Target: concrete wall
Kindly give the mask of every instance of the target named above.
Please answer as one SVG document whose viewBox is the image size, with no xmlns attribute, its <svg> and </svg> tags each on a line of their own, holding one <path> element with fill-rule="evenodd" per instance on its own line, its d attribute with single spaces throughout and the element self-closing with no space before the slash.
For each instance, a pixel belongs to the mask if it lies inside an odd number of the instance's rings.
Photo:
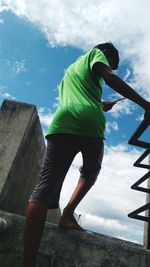
<svg viewBox="0 0 150 267">
<path fill-rule="evenodd" d="M 13 101 L 5 100 L 2 105 L 0 112 L 0 208 L 6 211 L 24 215 L 25 207 L 29 196 L 32 191 L 34 185 L 41 167 L 45 150 L 45 146 L 44 139 L 36 108 L 35 106 L 24 103 L 17 102 Z"/>
<path fill-rule="evenodd" d="M 84 233 L 72 230 L 66 231 L 61 230 L 55 225 L 46 222 L 46 224 L 39 252 L 37 267 L 150 267 L 150 251 L 146 250 L 140 245 L 98 234 L 90 233 Z M 21 216 L 0 211 L 0 217 L 3 217 L 8 223 L 8 229 L 0 239 L 0 266 L 5 267 L 22 267 L 23 255 L 23 239 L 24 217 Z"/>
<path fill-rule="evenodd" d="M 32 191 L 36 181 L 41 168 L 45 152 L 45 143 L 43 134 L 37 111 L 36 106 L 20 102 L 5 100 L 2 105 L 0 112 L 0 209 L 17 214 L 24 215 L 27 202 Z M 60 213 L 59 209 L 57 210 L 53 210 L 50 215 L 48 214 L 47 220 L 56 223 L 60 217 Z"/>
</svg>

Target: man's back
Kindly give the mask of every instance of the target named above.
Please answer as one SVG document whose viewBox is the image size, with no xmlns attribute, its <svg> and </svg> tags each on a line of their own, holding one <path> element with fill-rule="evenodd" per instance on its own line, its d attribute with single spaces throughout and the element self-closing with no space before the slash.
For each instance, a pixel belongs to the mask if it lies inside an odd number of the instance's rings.
<svg viewBox="0 0 150 267">
<path fill-rule="evenodd" d="M 100 79 L 99 83 L 94 80 L 91 70 L 94 63 L 99 61 L 107 65 L 109 65 L 107 60 L 103 53 L 98 49 L 95 48 L 81 57 L 79 57 L 75 63 L 69 66 L 60 85 L 59 91 L 60 105 L 55 113 L 53 121 L 48 130 L 48 134 L 55 133 L 68 133 L 98 137 L 98 136 L 103 137 L 104 133 L 105 125 L 105 117 L 103 113 L 103 106 L 101 102 L 102 89 L 101 87 L 102 83 L 102 79 Z"/>
</svg>

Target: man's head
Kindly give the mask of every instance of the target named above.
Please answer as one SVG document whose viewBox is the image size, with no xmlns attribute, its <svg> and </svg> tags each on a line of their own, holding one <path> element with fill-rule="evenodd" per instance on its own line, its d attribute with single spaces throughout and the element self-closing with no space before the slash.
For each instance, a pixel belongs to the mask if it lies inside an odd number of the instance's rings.
<svg viewBox="0 0 150 267">
<path fill-rule="evenodd" d="M 106 43 L 99 44 L 93 48 L 97 48 L 101 50 L 105 55 L 110 65 L 111 69 L 116 70 L 118 68 L 119 60 L 119 53 L 118 51 L 111 42 L 108 42 Z"/>
</svg>

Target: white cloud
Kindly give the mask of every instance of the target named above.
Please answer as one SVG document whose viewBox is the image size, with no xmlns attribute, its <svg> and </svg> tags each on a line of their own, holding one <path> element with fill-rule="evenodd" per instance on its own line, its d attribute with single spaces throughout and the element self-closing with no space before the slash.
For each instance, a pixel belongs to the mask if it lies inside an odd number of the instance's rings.
<svg viewBox="0 0 150 267">
<path fill-rule="evenodd" d="M 0 24 L 4 24 L 4 20 L 2 19 L 0 19 Z"/>
<path fill-rule="evenodd" d="M 91 215 L 93 214 L 86 213 L 85 216 L 85 220 L 88 227 L 89 223 L 91 227 L 92 226 L 94 229 L 98 224 L 100 228 L 101 227 L 103 227 L 104 228 L 105 226 L 105 230 L 109 230 L 109 229 L 114 231 L 118 230 L 116 231 L 122 231 L 120 232 L 127 230 L 127 226 L 122 224 L 117 220 L 113 219 L 106 219 L 102 217 L 95 215 Z"/>
<path fill-rule="evenodd" d="M 122 115 L 131 115 L 136 108 L 136 104 L 134 104 L 130 101 L 126 99 L 125 100 L 118 102 L 117 102 L 109 112 L 110 113 L 112 117 L 117 118 L 121 116 Z"/>
<path fill-rule="evenodd" d="M 5 99 L 10 99 L 15 100 L 16 98 L 9 93 L 7 91 L 7 86 L 0 86 L 0 97 L 3 99 L 7 98 Z"/>
<path fill-rule="evenodd" d="M 137 105 L 133 103 L 131 103 L 133 102 L 127 99 L 123 99 L 122 101 L 118 101 L 108 113 L 113 117 L 117 119 L 118 118 L 121 116 L 126 115 L 131 115 L 137 107 Z M 109 94 L 109 99 L 106 100 L 112 102 L 122 98 L 120 94 L 113 92 L 115 93 Z M 127 71 L 124 78 L 125 80 L 128 79 L 129 76 L 128 71 Z"/>
<path fill-rule="evenodd" d="M 53 117 L 54 114 L 52 113 L 50 109 L 44 107 L 40 107 L 38 110 L 38 114 L 39 114 L 40 121 L 43 127 L 46 128 L 49 126 L 52 121 Z"/>
<path fill-rule="evenodd" d="M 111 133 L 112 130 L 116 131 L 120 129 L 119 128 L 117 122 L 113 121 L 114 122 L 107 122 L 106 125 L 106 132 L 107 134 Z"/>
<path fill-rule="evenodd" d="M 81 215 L 81 225 L 87 229 L 93 231 L 116 237 L 140 243 L 142 243 L 143 237 L 143 223 L 136 220 L 130 219 L 127 216 L 128 213 L 145 204 L 145 194 L 137 191 L 131 190 L 130 188 L 132 184 L 145 174 L 146 170 L 134 167 L 133 164 L 141 154 L 137 149 L 129 149 L 128 146 L 118 145 L 118 146 L 105 147 L 105 154 L 101 172 L 96 183 L 79 205 L 76 212 Z M 80 152 L 75 158 L 71 167 L 66 177 L 61 195 L 61 208 L 64 208 L 68 201 L 77 183 L 79 175 L 79 167 L 82 163 L 82 158 Z M 146 181 L 143 185 L 146 186 Z"/>
<path fill-rule="evenodd" d="M 142 120 L 143 122 L 144 117 L 143 113 L 142 115 L 139 115 L 136 119 L 136 120 L 141 122 Z"/>
<path fill-rule="evenodd" d="M 7 4 L 5 0 L 0 0 L 0 12 L 6 11 L 9 10 L 9 7 L 7 6 L 8 2 Z"/>
<path fill-rule="evenodd" d="M 37 25 L 46 36 L 50 45 L 54 46 L 57 45 L 72 45 L 86 50 L 98 43 L 110 40 L 118 47 L 121 52 L 121 59 L 130 61 L 133 75 L 133 85 L 144 94 L 150 95 L 150 78 L 149 74 L 150 64 L 149 57 L 147 56 L 150 52 L 150 29 L 149 25 L 150 21 L 149 14 L 150 4 L 149 0 L 136 0 L 136 9 L 135 6 L 135 1 L 130 1 L 110 0 L 106 1 L 102 0 L 65 1 L 39 0 L 35 1 L 31 0 L 6 0 L 0 2 L 0 10 L 8 9 L 15 13 L 19 16 L 23 16 L 33 23 Z"/>
<path fill-rule="evenodd" d="M 127 67 L 125 75 L 123 79 L 126 83 L 130 77 L 132 73 L 130 69 L 128 68 Z"/>
<path fill-rule="evenodd" d="M 57 108 L 59 105 L 59 97 L 57 97 L 56 96 L 55 101 L 53 105 L 54 108 Z"/>
<path fill-rule="evenodd" d="M 26 61 L 24 60 L 20 60 L 22 61 L 17 61 L 14 63 L 13 70 L 16 74 L 23 73 L 21 72 L 26 72 Z"/>
</svg>

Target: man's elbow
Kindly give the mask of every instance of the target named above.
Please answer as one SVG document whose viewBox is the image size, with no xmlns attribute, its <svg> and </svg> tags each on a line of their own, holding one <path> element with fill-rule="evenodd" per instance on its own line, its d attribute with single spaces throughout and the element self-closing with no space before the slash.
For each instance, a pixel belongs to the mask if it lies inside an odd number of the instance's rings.
<svg viewBox="0 0 150 267">
<path fill-rule="evenodd" d="M 108 75 L 104 78 L 105 82 L 108 86 L 113 88 L 114 87 L 116 86 L 117 80 L 117 76 L 113 73 L 109 73 L 109 75 Z"/>
</svg>

